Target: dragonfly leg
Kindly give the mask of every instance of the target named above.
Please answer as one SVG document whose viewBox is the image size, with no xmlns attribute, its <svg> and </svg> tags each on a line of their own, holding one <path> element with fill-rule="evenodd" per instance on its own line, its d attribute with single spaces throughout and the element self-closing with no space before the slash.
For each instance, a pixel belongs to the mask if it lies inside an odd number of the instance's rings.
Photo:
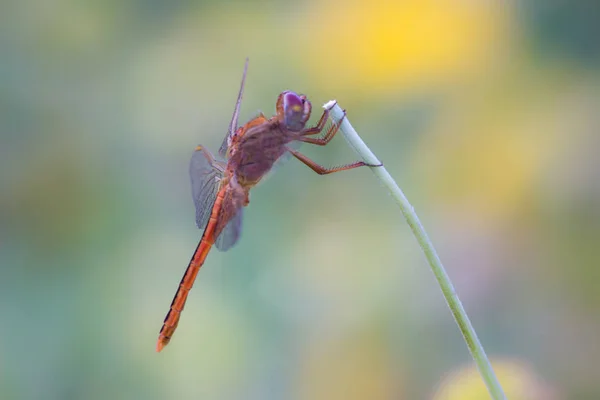
<svg viewBox="0 0 600 400">
<path fill-rule="evenodd" d="M 325 134 L 322 138 L 313 138 L 305 137 L 304 134 L 297 140 L 304 142 L 318 145 L 323 146 L 329 143 L 333 138 L 338 131 L 346 115 L 346 111 L 344 110 L 344 114 L 342 118 L 336 123 L 332 124 Z M 329 112 L 327 109 L 324 114 Z"/>
<path fill-rule="evenodd" d="M 324 175 L 346 170 L 357 168 L 362 166 L 377 167 L 384 165 L 380 164 L 375 165 L 366 163 L 361 161 L 356 162 L 342 166 L 337 167 L 329 168 L 322 166 L 309 158 L 305 155 L 291 148 L 286 149 L 295 157 L 314 171 L 320 175 Z"/>
<path fill-rule="evenodd" d="M 326 109 L 315 126 L 304 130 L 301 134 L 303 136 L 308 136 L 318 134 L 322 131 L 329 117 L 330 111 L 329 109 Z"/>
<path fill-rule="evenodd" d="M 215 159 L 213 155 L 204 146 L 198 145 L 195 149 L 195 151 L 201 151 L 207 160 L 208 160 L 212 167 L 213 167 L 221 172 L 224 172 L 226 167 L 226 163 L 223 162 Z"/>
</svg>

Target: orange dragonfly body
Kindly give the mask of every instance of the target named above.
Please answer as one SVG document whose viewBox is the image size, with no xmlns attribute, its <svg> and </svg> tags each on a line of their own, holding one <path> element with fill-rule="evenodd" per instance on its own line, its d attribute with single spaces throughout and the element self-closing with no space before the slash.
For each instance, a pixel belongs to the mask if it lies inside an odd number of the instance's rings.
<svg viewBox="0 0 600 400">
<path fill-rule="evenodd" d="M 174 297 L 159 334 L 156 350 L 160 352 L 169 342 L 176 329 L 188 295 L 199 271 L 213 245 L 222 251 L 226 251 L 236 243 L 240 235 L 243 208 L 249 204 L 249 192 L 271 169 L 278 159 L 288 152 L 319 174 L 323 175 L 367 165 L 372 166 L 361 161 L 334 168 L 324 168 L 293 148 L 293 143 L 304 142 L 323 146 L 330 142 L 339 129 L 342 120 L 329 126 L 321 136 L 329 117 L 329 110 L 325 110 L 315 127 L 305 128 L 311 114 L 311 104 L 305 96 L 289 91 L 282 92 L 277 99 L 275 116 L 268 120 L 262 113 L 242 126 L 236 127 L 243 93 L 248 64 L 246 60 L 241 86 L 228 133 L 219 151 L 219 155 L 228 161 L 217 160 L 203 146 L 198 146 L 191 158 L 190 171 L 193 198 L 195 203 L 197 226 L 205 231 L 191 259 Z"/>
</svg>

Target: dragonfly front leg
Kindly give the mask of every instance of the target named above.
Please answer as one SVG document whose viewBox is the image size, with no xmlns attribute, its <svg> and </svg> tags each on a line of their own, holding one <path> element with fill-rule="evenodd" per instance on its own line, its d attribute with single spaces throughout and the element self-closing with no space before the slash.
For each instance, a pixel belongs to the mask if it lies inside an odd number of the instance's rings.
<svg viewBox="0 0 600 400">
<path fill-rule="evenodd" d="M 304 130 L 301 134 L 303 136 L 308 136 L 318 134 L 322 131 L 325 126 L 327 120 L 328 120 L 330 112 L 330 109 L 325 109 L 321 117 L 315 126 Z"/>
<path fill-rule="evenodd" d="M 332 124 L 325 134 L 322 138 L 310 138 L 305 136 L 304 134 L 299 138 L 297 140 L 304 142 L 318 145 L 323 146 L 329 143 L 333 138 L 338 131 L 346 115 L 346 111 L 343 109 L 343 117 L 336 123 Z M 324 116 L 326 112 L 328 116 L 329 111 L 327 109 L 324 114 Z"/>
<path fill-rule="evenodd" d="M 346 170 L 357 168 L 362 166 L 377 167 L 384 165 L 380 164 L 375 165 L 366 163 L 362 161 L 358 161 L 353 163 L 342 166 L 330 168 L 325 167 L 317 163 L 309 158 L 305 155 L 291 148 L 286 148 L 292 155 L 310 168 L 315 172 L 320 175 L 324 175 Z"/>
</svg>

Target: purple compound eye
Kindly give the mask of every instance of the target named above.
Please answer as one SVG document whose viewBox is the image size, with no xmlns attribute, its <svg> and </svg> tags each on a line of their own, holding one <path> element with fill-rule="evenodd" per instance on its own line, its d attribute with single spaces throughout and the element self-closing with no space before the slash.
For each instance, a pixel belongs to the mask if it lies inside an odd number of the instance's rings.
<svg viewBox="0 0 600 400">
<path fill-rule="evenodd" d="M 284 121 L 286 128 L 292 131 L 301 131 L 304 127 L 310 116 L 311 108 L 310 102 L 306 98 L 304 95 L 299 95 L 293 92 L 289 91 L 284 93 L 283 99 Z"/>
<path fill-rule="evenodd" d="M 284 104 L 285 108 L 296 108 L 297 111 L 302 111 L 302 106 L 303 102 L 301 96 L 293 92 L 287 92 L 284 97 Z"/>
</svg>

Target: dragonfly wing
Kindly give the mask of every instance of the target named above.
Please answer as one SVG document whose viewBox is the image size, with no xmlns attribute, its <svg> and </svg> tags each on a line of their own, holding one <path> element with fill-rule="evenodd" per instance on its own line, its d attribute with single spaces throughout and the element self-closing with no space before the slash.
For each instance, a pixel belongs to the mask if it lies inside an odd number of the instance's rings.
<svg viewBox="0 0 600 400">
<path fill-rule="evenodd" d="M 242 226 L 243 214 L 243 208 L 239 208 L 231 220 L 227 224 L 223 229 L 217 238 L 215 244 L 217 249 L 221 251 L 226 251 L 235 245 L 240 237 L 241 230 Z"/>
<path fill-rule="evenodd" d="M 229 142 L 229 138 L 234 134 L 238 127 L 238 120 L 241 103 L 243 95 L 249 60 L 246 58 L 242 79 L 239 92 L 234 111 L 227 134 L 219 150 L 219 155 L 224 158 L 226 157 L 227 150 Z"/>
<path fill-rule="evenodd" d="M 199 147 L 193 154 L 191 159 L 189 168 L 192 190 L 192 194 L 196 210 L 196 223 L 199 229 L 204 229 L 208 223 L 212 210 L 220 185 L 221 178 L 223 177 L 223 163 L 214 159 L 208 151 Z"/>
<path fill-rule="evenodd" d="M 230 136 L 229 132 L 224 139 L 221 146 L 219 150 L 219 155 L 224 158 L 226 157 L 227 150 L 228 146 L 228 140 Z"/>
</svg>

